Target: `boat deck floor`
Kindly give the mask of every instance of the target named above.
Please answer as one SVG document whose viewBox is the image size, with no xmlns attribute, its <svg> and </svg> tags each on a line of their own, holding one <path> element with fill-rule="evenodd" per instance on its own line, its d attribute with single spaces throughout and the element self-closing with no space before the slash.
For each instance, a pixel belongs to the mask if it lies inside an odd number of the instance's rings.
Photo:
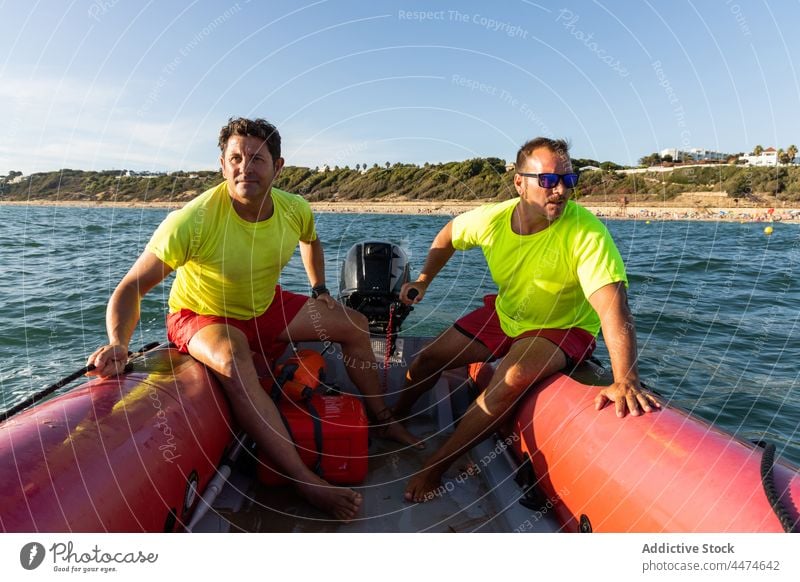
<svg viewBox="0 0 800 582">
<path fill-rule="evenodd" d="M 472 461 L 467 455 L 461 458 L 446 475 L 441 493 L 432 500 L 421 505 L 404 501 L 404 490 L 408 479 L 420 466 L 426 455 L 447 437 L 442 434 L 436 435 L 437 429 L 432 421 L 414 423 L 411 428 L 415 433 L 429 438 L 426 450 L 418 451 L 380 439 L 370 439 L 370 470 L 366 481 L 353 489 L 361 493 L 363 500 L 359 517 L 349 524 L 334 521 L 304 500 L 291 486 L 266 487 L 254 479 L 254 467 L 248 465 L 233 474 L 228 487 L 196 531 L 285 532 L 451 532 L 476 531 L 489 532 L 508 531 L 509 526 L 490 492 L 490 488 L 481 475 L 469 476 L 466 470 Z"/>
<path fill-rule="evenodd" d="M 267 487 L 256 480 L 256 460 L 249 451 L 244 451 L 227 485 L 194 531 L 223 532 L 505 532 L 518 530 L 521 524 L 536 524 L 525 531 L 554 531 L 559 527 L 548 519 L 531 520 L 533 513 L 519 503 L 523 491 L 513 480 L 517 466 L 507 457 L 497 452 L 505 447 L 488 438 L 455 462 L 444 477 L 442 487 L 430 502 L 417 504 L 404 501 L 404 491 L 407 483 L 430 454 L 442 445 L 453 429 L 454 422 L 468 405 L 466 369 L 459 369 L 445 373 L 439 383 L 412 410 L 415 416 L 406 423 L 409 430 L 426 441 L 426 450 L 417 450 L 378 438 L 370 438 L 368 475 L 366 481 L 353 488 L 364 497 L 359 517 L 347 525 L 333 520 L 304 500 L 291 486 Z M 431 338 L 407 338 L 400 340 L 387 373 L 387 401 L 391 402 L 403 385 L 406 365 Z M 349 381 L 340 356 L 333 352 L 326 355 L 328 379 L 344 391 L 355 392 L 355 388 Z M 377 362 L 385 351 L 385 342 L 372 340 Z M 474 461 L 492 458 L 492 462 L 479 465 Z M 320 344 L 307 344 L 313 349 L 321 350 Z"/>
</svg>

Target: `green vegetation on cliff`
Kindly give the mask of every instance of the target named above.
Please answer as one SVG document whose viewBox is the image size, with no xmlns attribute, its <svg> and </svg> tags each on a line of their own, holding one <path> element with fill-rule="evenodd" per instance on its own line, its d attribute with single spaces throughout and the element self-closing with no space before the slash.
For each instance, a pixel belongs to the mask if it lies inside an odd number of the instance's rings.
<svg viewBox="0 0 800 582">
<path fill-rule="evenodd" d="M 668 201 L 685 192 L 725 192 L 731 198 L 743 200 L 764 195 L 787 201 L 800 201 L 800 167 L 752 167 L 737 165 L 709 165 L 682 168 L 678 167 L 666 172 L 648 171 L 637 173 L 605 172 L 596 171 L 583 174 L 579 188 L 583 197 L 596 200 L 624 196 L 640 200 L 659 200 Z"/>
<path fill-rule="evenodd" d="M 32 174 L 15 183 L 7 183 L 0 178 L 0 200 L 28 200 L 117 202 L 152 201 L 185 201 L 215 184 L 219 183 L 222 178 L 220 172 L 212 171 L 184 172 L 176 172 L 169 175 L 127 175 L 125 171 L 113 170 L 98 172 L 65 169 L 60 171 Z"/>
<path fill-rule="evenodd" d="M 384 199 L 419 200 L 503 200 L 514 196 L 513 172 L 507 172 L 504 160 L 496 158 L 478 158 L 459 162 L 423 165 L 397 164 L 386 167 L 375 165 L 366 170 L 345 168 L 323 169 L 287 166 L 276 183 L 276 187 L 301 194 L 311 201 Z M 587 202 L 616 200 L 626 196 L 632 201 L 668 201 L 685 192 L 727 192 L 729 197 L 743 199 L 766 194 L 785 201 L 800 201 L 800 166 L 752 167 L 737 165 L 712 165 L 696 167 L 676 168 L 668 172 L 650 171 L 627 173 L 612 171 L 610 162 L 602 164 L 609 170 L 584 171 L 577 194 Z M 167 175 L 151 175 L 120 171 L 90 172 L 67 169 L 21 177 L 17 171 L 0 178 L 0 200 L 47 200 L 54 201 L 183 202 L 223 180 L 218 171 L 177 172 Z M 593 160 L 575 160 L 575 166 L 582 167 Z"/>
<path fill-rule="evenodd" d="M 420 166 L 408 164 L 396 164 L 388 168 L 375 166 L 363 172 L 347 168 L 322 171 L 299 167 L 289 167 L 284 170 L 276 184 L 280 188 L 303 195 L 311 201 L 375 199 L 390 197 L 411 200 L 436 200 L 447 199 L 466 200 L 507 199 L 515 194 L 512 181 L 513 173 L 506 172 L 504 161 L 497 158 L 478 158 L 464 161 Z"/>
</svg>

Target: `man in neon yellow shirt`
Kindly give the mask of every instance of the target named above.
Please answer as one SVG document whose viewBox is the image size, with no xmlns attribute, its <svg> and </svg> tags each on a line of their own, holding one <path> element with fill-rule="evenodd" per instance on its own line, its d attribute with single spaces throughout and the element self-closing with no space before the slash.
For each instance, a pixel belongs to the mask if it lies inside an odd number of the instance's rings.
<svg viewBox="0 0 800 582">
<path fill-rule="evenodd" d="M 157 229 L 141 256 L 116 288 L 109 302 L 106 319 L 109 344 L 93 352 L 87 363 L 95 365 L 94 375 L 109 376 L 123 371 L 130 340 L 138 321 L 141 298 L 173 270 L 178 272 L 169 297 L 168 339 L 210 368 L 222 383 L 238 422 L 263 451 L 267 452 L 309 501 L 341 520 L 354 519 L 361 504 L 361 495 L 347 488 L 332 487 L 303 464 L 273 402 L 261 387 L 252 354 L 259 351 L 269 359 L 280 355 L 289 341 L 320 340 L 320 331 L 341 345 L 350 378 L 366 397 L 367 408 L 375 419 L 386 424 L 385 435 L 406 444 L 418 445 L 417 439 L 391 418 L 391 411 L 385 406 L 364 316 L 337 303 L 325 287 L 324 258 L 309 205 L 304 199 L 271 187 L 285 163 L 280 154 L 280 136 L 276 128 L 264 120 L 232 119 L 220 132 L 221 165 L 225 182 L 203 193 L 180 210 L 170 214 Z M 280 273 L 298 246 L 312 287 L 313 299 L 281 290 L 277 284 Z"/>
<path fill-rule="evenodd" d="M 459 216 L 446 225 L 435 238 L 417 282 L 406 284 L 400 294 L 406 304 L 422 300 L 430 283 L 456 251 L 481 246 L 499 295 L 484 298 L 485 306 L 460 319 L 420 353 L 408 369 L 407 385 L 394 409 L 396 418 L 406 417 L 417 398 L 435 384 L 444 370 L 497 358 L 501 359 L 488 387 L 467 410 L 450 439 L 426 461 L 421 471 L 413 476 L 406 488 L 406 500 L 420 502 L 432 499 L 445 470 L 460 455 L 496 428 L 531 384 L 591 355 L 601 323 L 612 364 L 614 384 L 600 391 L 595 402 L 598 410 L 613 400 L 618 416 L 641 414 L 659 406 L 653 396 L 643 391 L 639 378 L 634 323 L 627 303 L 626 286 L 627 282 L 622 259 L 603 223 L 569 198 L 579 176 L 573 172 L 566 141 L 536 137 L 518 151 L 514 184 L 520 198 L 484 206 Z M 412 288 L 418 295 L 409 298 Z"/>
</svg>

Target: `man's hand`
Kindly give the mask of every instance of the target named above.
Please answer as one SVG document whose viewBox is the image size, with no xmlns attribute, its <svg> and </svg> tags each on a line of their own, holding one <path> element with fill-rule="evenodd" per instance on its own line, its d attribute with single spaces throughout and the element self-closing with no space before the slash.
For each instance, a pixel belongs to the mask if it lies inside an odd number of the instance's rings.
<svg viewBox="0 0 800 582">
<path fill-rule="evenodd" d="M 409 305 L 419 303 L 423 298 L 426 292 L 429 283 L 425 281 L 415 281 L 417 282 L 403 284 L 400 293 L 400 300 L 405 304 Z M 412 293 L 412 289 L 416 294 Z"/>
<path fill-rule="evenodd" d="M 118 344 L 103 346 L 96 351 L 87 359 L 87 365 L 94 365 L 96 369 L 87 372 L 87 375 L 105 377 L 115 376 L 122 373 L 128 360 L 128 347 Z"/>
<path fill-rule="evenodd" d="M 623 418 L 628 410 L 632 416 L 637 416 L 645 412 L 651 412 L 656 408 L 660 408 L 661 406 L 654 396 L 642 389 L 638 382 L 630 381 L 614 382 L 612 385 L 602 389 L 595 400 L 595 404 L 596 410 L 600 410 L 610 402 L 615 402 L 616 416 Z"/>
<path fill-rule="evenodd" d="M 324 303 L 328 308 L 330 310 L 334 309 L 338 302 L 328 293 L 326 292 L 321 294 L 316 297 L 316 301 Z"/>
</svg>

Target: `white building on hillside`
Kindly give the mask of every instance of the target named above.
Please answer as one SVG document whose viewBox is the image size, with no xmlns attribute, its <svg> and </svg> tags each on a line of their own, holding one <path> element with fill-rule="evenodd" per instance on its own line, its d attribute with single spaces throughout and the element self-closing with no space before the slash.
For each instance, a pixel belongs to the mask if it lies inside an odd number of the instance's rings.
<svg viewBox="0 0 800 582">
<path fill-rule="evenodd" d="M 739 160 L 744 160 L 747 165 L 756 166 L 778 166 L 778 161 L 777 152 L 774 148 L 770 147 L 762 151 L 761 155 L 750 155 L 740 156 Z"/>
<path fill-rule="evenodd" d="M 673 161 L 677 161 L 683 153 L 682 151 L 676 148 L 668 148 L 660 151 L 659 154 L 662 159 L 667 156 L 671 157 Z"/>
<path fill-rule="evenodd" d="M 718 162 L 725 162 L 730 156 L 730 154 L 699 148 L 694 148 L 687 150 L 682 150 L 675 148 L 667 148 L 658 153 L 663 158 L 669 155 L 673 161 L 679 161 L 690 162 L 688 161 L 705 162 L 711 161 Z"/>
</svg>

